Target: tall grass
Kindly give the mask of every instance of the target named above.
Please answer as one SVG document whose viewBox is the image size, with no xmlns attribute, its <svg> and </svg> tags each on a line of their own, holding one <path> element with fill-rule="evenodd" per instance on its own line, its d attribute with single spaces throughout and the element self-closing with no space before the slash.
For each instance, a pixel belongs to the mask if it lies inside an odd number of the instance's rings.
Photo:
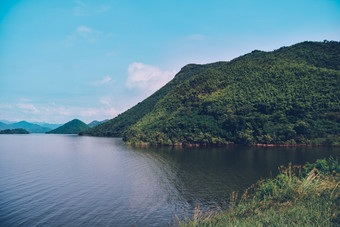
<svg viewBox="0 0 340 227">
<path fill-rule="evenodd" d="M 303 167 L 290 165 L 286 167 L 281 166 L 279 175 L 273 179 L 261 180 L 247 189 L 240 198 L 236 193 L 232 193 L 231 197 L 230 208 L 226 211 L 205 213 L 195 210 L 194 216 L 191 220 L 179 221 L 179 226 L 283 226 L 340 226 L 340 213 L 339 209 L 340 203 L 340 172 L 339 174 L 340 166 L 337 159 L 332 158 L 319 160 L 312 164 L 309 163 Z"/>
</svg>

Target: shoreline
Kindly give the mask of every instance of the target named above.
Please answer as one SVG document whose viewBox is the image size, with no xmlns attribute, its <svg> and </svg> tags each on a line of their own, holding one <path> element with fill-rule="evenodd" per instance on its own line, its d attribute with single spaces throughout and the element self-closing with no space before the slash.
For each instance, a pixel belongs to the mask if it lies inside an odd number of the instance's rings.
<svg viewBox="0 0 340 227">
<path fill-rule="evenodd" d="M 171 145 L 167 144 L 152 144 L 144 142 L 135 143 L 127 142 L 124 141 L 124 143 L 130 146 L 143 147 L 155 147 L 159 146 L 176 147 L 218 147 L 239 146 L 260 147 L 339 147 L 340 145 L 338 144 L 334 145 L 322 144 L 237 144 L 233 143 L 217 144 L 211 144 L 203 143 L 205 144 L 193 143 L 176 143 Z"/>
</svg>

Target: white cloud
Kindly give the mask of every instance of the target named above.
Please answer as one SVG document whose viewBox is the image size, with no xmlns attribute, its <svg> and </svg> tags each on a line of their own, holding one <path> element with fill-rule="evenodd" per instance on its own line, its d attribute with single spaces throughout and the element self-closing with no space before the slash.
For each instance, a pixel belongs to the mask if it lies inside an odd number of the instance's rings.
<svg viewBox="0 0 340 227">
<path fill-rule="evenodd" d="M 163 71 L 157 67 L 151 65 L 147 65 L 142 63 L 138 63 L 134 62 L 135 63 L 130 64 L 128 68 L 128 78 L 126 84 L 127 87 L 131 89 L 132 88 L 136 88 L 141 89 L 149 93 L 149 92 L 153 92 L 159 89 L 160 88 L 172 79 L 175 74 L 175 71 Z"/>
<path fill-rule="evenodd" d="M 77 16 L 89 16 L 102 13 L 108 11 L 111 7 L 111 6 L 104 4 L 98 5 L 96 1 L 95 4 L 90 4 L 93 2 L 87 2 L 79 0 L 76 0 L 75 3 L 76 3 L 76 7 L 74 9 L 74 15 Z"/>
<path fill-rule="evenodd" d="M 92 33 L 93 31 L 94 30 L 90 28 L 83 25 L 82 25 L 80 26 L 76 29 L 77 34 L 78 33 Z"/>
<path fill-rule="evenodd" d="M 93 82 L 92 85 L 97 86 L 109 83 L 111 80 L 112 82 L 112 78 L 109 76 L 107 76 L 101 80 Z"/>
<path fill-rule="evenodd" d="M 71 46 L 74 45 L 75 42 L 80 40 L 84 40 L 90 43 L 94 43 L 97 42 L 100 36 L 101 32 L 93 29 L 89 27 L 83 26 L 85 25 L 79 25 L 71 35 L 67 36 L 65 42 L 64 40 L 64 44 L 67 46 Z"/>
<path fill-rule="evenodd" d="M 33 114 L 39 113 L 39 111 L 33 104 L 29 103 L 18 103 L 17 106 L 20 109 L 24 112 L 27 113 L 35 113 Z"/>
<path fill-rule="evenodd" d="M 55 104 L 39 105 L 36 106 L 30 103 L 20 103 L 15 105 L 15 109 L 10 113 L 14 113 L 17 117 L 15 120 L 38 121 L 53 123 L 65 123 L 70 120 L 77 118 L 86 121 L 90 122 L 94 120 L 98 120 L 109 119 L 113 118 L 123 111 L 116 110 L 112 105 L 110 97 L 103 97 L 95 107 L 68 106 L 60 106 Z M 4 111 L 1 112 L 0 117 L 7 120 L 14 120 L 10 115 Z M 0 107 L 7 107 L 7 105 L 0 105 Z M 6 111 L 10 111 L 7 108 Z"/>
<path fill-rule="evenodd" d="M 102 97 L 99 101 L 100 103 L 105 105 L 111 107 L 111 103 L 112 101 L 111 97 Z"/>
</svg>

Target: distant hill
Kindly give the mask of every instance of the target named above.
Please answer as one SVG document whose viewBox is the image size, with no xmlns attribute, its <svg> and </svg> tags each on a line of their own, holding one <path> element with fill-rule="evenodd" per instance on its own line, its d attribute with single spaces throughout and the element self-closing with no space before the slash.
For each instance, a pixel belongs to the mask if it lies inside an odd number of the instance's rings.
<svg viewBox="0 0 340 227">
<path fill-rule="evenodd" d="M 9 125 L 5 123 L 1 122 L 0 123 L 0 130 L 11 129 L 13 128 Z"/>
<path fill-rule="evenodd" d="M 100 121 L 95 120 L 88 124 L 88 126 L 92 127 L 91 128 L 106 122 L 110 120 L 107 119 L 106 120 Z"/>
<path fill-rule="evenodd" d="M 117 117 L 84 133 L 99 136 L 123 136 L 123 140 L 132 143 L 163 144 L 167 145 L 182 144 L 224 144 L 228 143 L 247 144 L 340 144 L 340 43 L 333 41 L 327 42 L 305 42 L 267 52 L 257 50 L 228 62 L 220 62 L 203 65 L 187 65 L 166 85 L 151 96 Z"/>
<path fill-rule="evenodd" d="M 21 121 L 16 123 L 10 124 L 11 128 L 22 128 L 30 132 L 31 133 L 44 133 L 51 130 L 51 129 L 47 127 L 43 127 L 39 125 L 31 123 L 25 121 Z"/>
<path fill-rule="evenodd" d="M 56 129 L 57 128 L 63 125 L 61 124 L 53 124 L 42 122 L 32 122 L 35 124 L 39 125 L 43 127 L 50 128 L 50 130 Z"/>
<path fill-rule="evenodd" d="M 0 134 L 28 134 L 30 133 L 26 130 L 21 128 L 16 128 L 18 129 L 10 129 L 2 130 L 1 129 Z"/>
<path fill-rule="evenodd" d="M 46 132 L 48 134 L 77 134 L 83 131 L 85 131 L 89 129 L 90 128 L 88 125 L 81 121 L 77 119 L 75 119 L 53 130 Z"/>
<path fill-rule="evenodd" d="M 15 123 L 17 123 L 15 121 L 1 120 L 0 121 L 0 122 L 4 123 L 8 125 Z"/>
</svg>

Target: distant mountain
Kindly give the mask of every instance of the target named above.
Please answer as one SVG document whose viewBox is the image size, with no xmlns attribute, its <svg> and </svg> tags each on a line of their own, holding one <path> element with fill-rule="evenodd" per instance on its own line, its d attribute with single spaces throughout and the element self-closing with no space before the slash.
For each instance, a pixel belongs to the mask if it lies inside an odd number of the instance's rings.
<svg viewBox="0 0 340 227">
<path fill-rule="evenodd" d="M 48 134 L 77 134 L 79 133 L 87 130 L 91 128 L 88 125 L 81 121 L 77 119 L 75 119 L 53 130 L 46 132 Z"/>
<path fill-rule="evenodd" d="M 11 129 L 13 128 L 9 125 L 5 123 L 1 122 L 0 123 L 0 130 Z"/>
<path fill-rule="evenodd" d="M 31 133 L 44 133 L 51 130 L 51 128 L 45 127 L 43 127 L 39 125 L 31 123 L 24 121 L 19 121 L 21 122 L 14 123 L 10 125 L 13 128 L 22 128 L 30 132 Z"/>
<path fill-rule="evenodd" d="M 18 129 L 8 129 L 0 131 L 0 134 L 28 134 L 30 133 L 26 130 L 21 128 L 16 128 Z"/>
<path fill-rule="evenodd" d="M 64 124 L 53 124 L 42 122 L 32 122 L 35 124 L 39 125 L 43 127 L 46 127 L 52 129 L 52 130 L 57 128 L 63 125 Z"/>
<path fill-rule="evenodd" d="M 100 121 L 95 120 L 88 124 L 88 126 L 92 127 L 91 128 L 106 122 L 110 120 L 107 119 L 106 120 Z"/>
<path fill-rule="evenodd" d="M 15 123 L 17 122 L 15 121 L 1 120 L 0 121 L 0 122 L 4 123 L 8 125 Z"/>
</svg>

